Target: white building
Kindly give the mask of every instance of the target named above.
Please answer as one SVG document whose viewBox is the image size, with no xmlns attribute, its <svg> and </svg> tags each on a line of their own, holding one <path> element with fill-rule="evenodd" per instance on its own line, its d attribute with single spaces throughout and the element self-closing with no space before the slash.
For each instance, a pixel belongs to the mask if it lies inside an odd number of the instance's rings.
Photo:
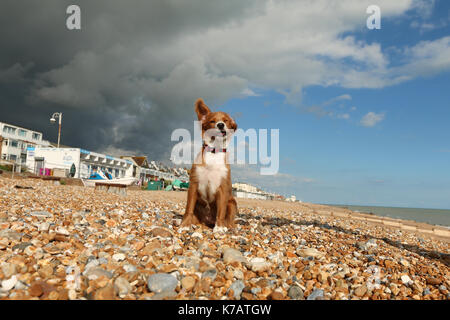
<svg viewBox="0 0 450 320">
<path fill-rule="evenodd" d="M 232 183 L 233 192 L 234 196 L 238 198 L 258 199 L 265 200 L 273 199 L 273 195 L 258 188 L 252 185 L 245 183 L 234 183 L 233 185 Z"/>
<path fill-rule="evenodd" d="M 256 193 L 244 191 L 235 190 L 233 193 L 236 198 L 240 198 L 255 199 L 267 200 L 269 199 L 267 195 L 263 193 Z"/>
<path fill-rule="evenodd" d="M 295 195 L 291 195 L 290 197 L 285 199 L 285 201 L 290 202 L 296 202 L 296 196 Z"/>
<path fill-rule="evenodd" d="M 246 183 L 235 183 L 231 185 L 233 186 L 232 187 L 239 191 L 249 192 L 253 193 L 257 193 L 258 191 L 257 187 L 254 186 Z"/>
<path fill-rule="evenodd" d="M 132 165 L 132 161 L 89 151 L 79 148 L 62 148 L 38 147 L 29 147 L 27 151 L 27 166 L 28 170 L 37 174 L 45 174 L 45 169 L 52 169 L 57 172 L 61 176 L 68 176 L 72 165 L 75 164 L 75 178 L 87 178 L 95 171 L 99 170 L 108 172 L 115 178 L 130 177 L 127 173 Z"/>
<path fill-rule="evenodd" d="M 41 132 L 39 132 L 9 124 L 0 122 L 0 154 L 1 160 L 6 160 L 13 163 L 16 163 L 19 167 L 27 162 L 27 147 L 44 146 L 48 146 L 50 145 L 49 141 L 43 140 L 43 136 Z"/>
</svg>

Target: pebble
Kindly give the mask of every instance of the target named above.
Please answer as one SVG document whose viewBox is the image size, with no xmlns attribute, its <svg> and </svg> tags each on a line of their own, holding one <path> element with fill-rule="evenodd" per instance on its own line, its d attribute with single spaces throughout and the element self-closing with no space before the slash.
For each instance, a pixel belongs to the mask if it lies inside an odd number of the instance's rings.
<svg viewBox="0 0 450 320">
<path fill-rule="evenodd" d="M 157 236 L 165 238 L 170 237 L 172 237 L 172 232 L 165 228 L 157 227 L 158 228 L 154 228 L 151 230 L 151 234 L 156 237 Z"/>
<path fill-rule="evenodd" d="M 194 238 L 203 239 L 203 235 L 202 234 L 198 232 L 193 232 L 195 233 L 192 233 L 191 237 Z"/>
<path fill-rule="evenodd" d="M 60 235 L 68 236 L 70 234 L 68 230 L 66 228 L 58 226 L 55 230 L 56 233 Z"/>
<path fill-rule="evenodd" d="M 10 278 L 15 274 L 17 273 L 17 268 L 15 264 L 9 263 L 5 263 L 2 267 L 3 276 L 6 278 Z"/>
<path fill-rule="evenodd" d="M 118 277 L 114 282 L 114 286 L 115 292 L 118 296 L 122 298 L 124 297 L 131 292 L 132 288 L 130 284 L 126 279 L 122 277 Z"/>
<path fill-rule="evenodd" d="M 413 282 L 409 276 L 407 275 L 402 275 L 401 278 L 402 283 L 406 285 L 408 285 L 412 283 Z"/>
<path fill-rule="evenodd" d="M 315 289 L 307 298 L 307 300 L 321 300 L 323 298 L 324 292 L 322 289 Z"/>
<path fill-rule="evenodd" d="M 237 270 L 239 269 L 233 271 L 233 277 L 239 280 L 245 279 L 244 278 L 244 274 L 242 270 Z"/>
<path fill-rule="evenodd" d="M 173 291 L 168 290 L 166 291 L 165 291 L 158 293 L 151 297 L 151 300 L 159 300 L 170 299 L 174 299 L 177 295 L 177 293 Z"/>
<path fill-rule="evenodd" d="M 27 247 L 32 246 L 32 243 L 30 242 L 23 242 L 21 243 L 16 245 L 12 247 L 13 252 L 15 250 L 17 250 L 22 251 L 26 249 Z"/>
<path fill-rule="evenodd" d="M 302 289 L 298 286 L 296 285 L 294 285 L 290 287 L 288 291 L 288 296 L 293 300 L 303 300 L 304 298 L 304 293 Z"/>
<path fill-rule="evenodd" d="M 137 267 L 133 265 L 129 264 L 125 264 L 122 268 L 124 269 L 124 271 L 128 273 L 129 272 L 135 272 L 137 271 Z"/>
<path fill-rule="evenodd" d="M 116 295 L 115 294 L 115 289 L 113 285 L 111 284 L 107 284 L 106 286 L 99 289 L 95 292 L 94 297 L 95 300 L 115 300 Z"/>
<path fill-rule="evenodd" d="M 308 257 L 319 258 L 323 256 L 324 254 L 324 253 L 314 248 L 298 248 L 297 251 L 296 251 L 299 256 L 304 257 Z"/>
<path fill-rule="evenodd" d="M 46 211 L 34 211 L 36 212 L 31 212 L 31 216 L 42 218 L 45 218 L 52 217 L 52 214 Z"/>
<path fill-rule="evenodd" d="M 210 278 L 213 282 L 217 275 L 217 270 L 213 268 L 212 268 L 210 269 L 209 269 L 202 273 L 202 279 L 206 278 Z"/>
<path fill-rule="evenodd" d="M 50 224 L 46 222 L 44 222 L 40 224 L 38 230 L 39 231 L 43 231 L 45 232 L 49 230 L 50 226 Z"/>
<path fill-rule="evenodd" d="M 225 248 L 223 251 L 223 260 L 226 264 L 230 264 L 234 262 L 238 262 L 245 263 L 247 262 L 247 260 L 242 254 L 239 250 L 232 248 Z"/>
<path fill-rule="evenodd" d="M 194 277 L 190 276 L 186 276 L 181 280 L 181 284 L 182 288 L 183 288 L 188 291 L 192 290 L 194 288 L 196 281 Z"/>
<path fill-rule="evenodd" d="M 400 265 L 401 264 L 406 267 L 410 267 L 408 266 L 410 265 L 408 261 L 404 259 L 401 259 L 400 261 Z"/>
<path fill-rule="evenodd" d="M 14 274 L 10 279 L 4 280 L 1 282 L 2 290 L 4 291 L 8 291 L 12 289 L 16 284 L 18 280 L 16 276 Z"/>
<path fill-rule="evenodd" d="M 126 257 L 125 254 L 121 253 L 116 253 L 118 254 L 114 254 L 112 257 L 112 258 L 114 261 L 119 262 L 125 260 Z"/>
<path fill-rule="evenodd" d="M 441 282 L 441 280 L 437 278 L 429 277 L 426 278 L 426 283 L 428 284 L 435 285 L 439 285 Z"/>
<path fill-rule="evenodd" d="M 101 268 L 93 267 L 94 268 L 90 268 L 84 275 L 89 279 L 90 279 L 94 280 L 98 278 L 103 277 L 110 279 L 113 277 L 113 273 L 109 271 L 105 270 Z"/>
<path fill-rule="evenodd" d="M 164 291 L 174 291 L 178 283 L 177 279 L 171 275 L 169 274 L 163 273 L 160 273 L 149 276 L 147 281 L 148 289 L 153 292 L 158 293 L 160 293 Z"/>
<path fill-rule="evenodd" d="M 272 300 L 283 300 L 285 299 L 284 295 L 279 291 L 275 290 L 271 292 L 267 298 L 267 299 Z"/>
<path fill-rule="evenodd" d="M 366 285 L 363 285 L 359 286 L 359 287 L 355 289 L 354 294 L 359 297 L 363 297 L 366 293 L 367 291 L 367 287 Z"/>
<path fill-rule="evenodd" d="M 237 280 L 232 283 L 229 289 L 229 290 L 233 290 L 233 297 L 236 299 L 240 299 L 241 293 L 245 286 L 243 281 L 241 280 Z"/>
<path fill-rule="evenodd" d="M 74 289 L 70 289 L 68 292 L 68 298 L 71 300 L 75 300 L 77 299 L 77 295 L 75 290 Z"/>
<path fill-rule="evenodd" d="M 250 300 L 273 299 L 424 299 L 445 300 L 449 298 L 450 277 L 448 271 L 448 242 L 426 236 L 419 240 L 416 234 L 359 220 L 322 214 L 332 211 L 350 212 L 349 210 L 311 204 L 238 199 L 239 212 L 236 217 L 236 227 L 220 234 L 205 226 L 193 226 L 180 233 L 180 224 L 186 202 L 186 192 L 141 191 L 130 188 L 124 197 L 74 185 L 56 186 L 38 179 L 21 179 L 20 184 L 34 189 L 16 189 L 17 180 L 2 176 L 0 183 L 0 299 L 18 299 L 25 296 L 34 299 L 141 299 L 237 299 Z"/>
<path fill-rule="evenodd" d="M 271 263 L 266 261 L 264 258 L 262 258 L 256 257 L 258 258 L 254 258 L 249 261 L 251 268 L 252 271 L 257 272 L 261 272 L 266 271 L 271 267 Z"/>
</svg>

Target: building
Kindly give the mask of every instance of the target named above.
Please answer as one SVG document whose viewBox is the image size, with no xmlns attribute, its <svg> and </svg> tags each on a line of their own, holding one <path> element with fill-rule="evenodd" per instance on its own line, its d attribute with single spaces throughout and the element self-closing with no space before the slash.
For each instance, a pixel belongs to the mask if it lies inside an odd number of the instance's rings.
<svg viewBox="0 0 450 320">
<path fill-rule="evenodd" d="M 108 172 L 115 178 L 131 177 L 129 168 L 132 168 L 133 163 L 129 160 L 89 151 L 79 148 L 58 148 L 37 146 L 35 147 L 28 147 L 27 152 L 27 160 L 26 164 L 29 171 L 39 175 L 44 175 L 48 174 L 48 170 L 53 170 L 53 175 L 67 177 L 73 164 L 75 167 L 75 178 L 88 178 L 95 171 L 100 170 Z"/>
<path fill-rule="evenodd" d="M 296 197 L 295 195 L 291 195 L 290 197 L 285 199 L 285 201 L 290 202 L 296 202 L 297 200 L 296 201 Z"/>
<path fill-rule="evenodd" d="M 236 183 L 232 184 L 232 187 L 236 189 L 237 190 L 252 193 L 258 193 L 258 188 L 252 185 L 245 183 Z"/>
<path fill-rule="evenodd" d="M 189 178 L 187 170 L 183 168 L 171 168 L 161 163 L 158 164 L 154 161 L 148 161 L 147 156 L 121 156 L 122 159 L 126 159 L 132 162 L 132 166 L 127 170 L 127 175 L 133 177 L 138 177 L 142 183 L 146 183 L 150 180 L 159 180 L 163 179 L 166 180 L 173 181 L 177 179 L 183 182 L 188 182 Z"/>
<path fill-rule="evenodd" d="M 1 160 L 5 160 L 16 164 L 19 168 L 27 163 L 27 147 L 44 146 L 50 146 L 50 142 L 43 139 L 42 133 L 28 129 L 5 123 L 0 122 L 0 154 Z"/>
<path fill-rule="evenodd" d="M 142 183 L 146 183 L 151 178 L 149 164 L 146 156 L 121 156 L 120 158 L 128 160 L 133 164 L 127 169 L 126 175 L 131 177 L 135 177 L 139 179 Z"/>
<path fill-rule="evenodd" d="M 258 199 L 265 200 L 269 200 L 273 199 L 273 194 L 264 191 L 252 185 L 245 183 L 236 183 L 232 184 L 233 194 L 233 195 L 238 198 Z"/>
</svg>

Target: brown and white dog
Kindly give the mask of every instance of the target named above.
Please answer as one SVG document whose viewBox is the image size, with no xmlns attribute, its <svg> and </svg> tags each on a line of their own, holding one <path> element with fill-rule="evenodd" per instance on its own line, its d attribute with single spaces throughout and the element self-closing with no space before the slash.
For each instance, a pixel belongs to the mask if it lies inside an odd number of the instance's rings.
<svg viewBox="0 0 450 320">
<path fill-rule="evenodd" d="M 209 227 L 214 227 L 214 232 L 225 232 L 234 226 L 234 218 L 237 211 L 237 204 L 232 194 L 232 187 L 230 171 L 230 166 L 227 161 L 228 157 L 226 150 L 232 135 L 237 128 L 235 121 L 226 113 L 222 112 L 211 112 L 209 108 L 202 99 L 198 99 L 195 104 L 195 109 L 198 119 L 201 123 L 203 146 L 201 151 L 197 156 L 190 172 L 190 179 L 187 198 L 187 204 L 181 227 L 186 228 L 192 224 L 203 224 Z"/>
</svg>

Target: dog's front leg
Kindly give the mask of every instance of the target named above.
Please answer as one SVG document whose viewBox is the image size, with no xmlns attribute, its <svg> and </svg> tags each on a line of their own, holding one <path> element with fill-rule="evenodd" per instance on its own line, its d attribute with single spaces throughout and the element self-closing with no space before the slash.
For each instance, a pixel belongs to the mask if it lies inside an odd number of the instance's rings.
<svg viewBox="0 0 450 320">
<path fill-rule="evenodd" d="M 191 225 L 192 224 L 196 223 L 196 218 L 194 215 L 194 210 L 197 200 L 198 184 L 196 183 L 191 183 L 188 189 L 187 202 L 185 213 L 182 222 L 181 227 L 186 227 Z"/>
<path fill-rule="evenodd" d="M 225 221 L 227 210 L 227 200 L 225 194 L 222 190 L 218 190 L 215 197 L 217 209 L 217 213 L 215 226 L 213 231 L 216 232 L 225 232 L 227 231 L 227 227 L 225 225 Z"/>
</svg>

